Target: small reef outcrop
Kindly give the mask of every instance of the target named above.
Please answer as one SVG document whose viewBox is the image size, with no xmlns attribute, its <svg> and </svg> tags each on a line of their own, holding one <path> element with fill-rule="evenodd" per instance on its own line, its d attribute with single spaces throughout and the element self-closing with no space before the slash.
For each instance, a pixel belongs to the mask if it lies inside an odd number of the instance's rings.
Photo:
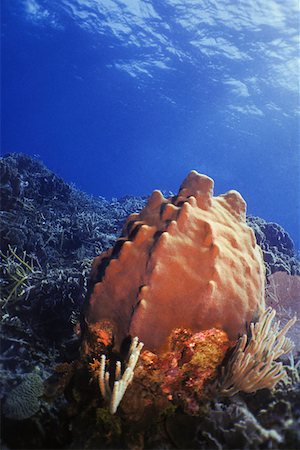
<svg viewBox="0 0 300 450">
<path fill-rule="evenodd" d="M 266 268 L 267 276 L 271 274 L 279 271 L 288 273 L 292 275 L 300 275 L 300 268 L 299 259 L 297 256 L 294 244 L 291 238 L 284 228 L 278 224 L 273 222 L 268 222 L 259 217 L 251 216 L 247 216 L 247 223 L 254 231 L 258 245 L 262 248 Z"/>
</svg>

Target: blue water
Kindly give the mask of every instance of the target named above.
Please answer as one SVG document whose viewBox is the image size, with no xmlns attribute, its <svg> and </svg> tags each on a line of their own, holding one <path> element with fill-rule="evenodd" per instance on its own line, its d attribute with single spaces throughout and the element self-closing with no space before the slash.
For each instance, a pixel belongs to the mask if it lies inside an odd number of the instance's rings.
<svg viewBox="0 0 300 450">
<path fill-rule="evenodd" d="M 155 187 L 176 192 L 182 180 L 192 168 L 214 178 L 216 195 L 230 189 L 239 190 L 248 203 L 248 213 L 279 223 L 287 230 L 300 249 L 300 164 L 299 113 L 299 6 L 296 0 L 22 0 L 2 0 L 2 153 L 16 151 L 39 156 L 47 166 L 68 181 L 89 193 L 109 197 L 149 194 Z"/>
</svg>

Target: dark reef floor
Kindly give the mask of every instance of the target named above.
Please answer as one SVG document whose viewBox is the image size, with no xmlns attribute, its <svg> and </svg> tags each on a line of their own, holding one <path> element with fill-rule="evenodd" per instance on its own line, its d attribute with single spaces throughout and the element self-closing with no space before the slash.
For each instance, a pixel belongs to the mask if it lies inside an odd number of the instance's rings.
<svg viewBox="0 0 300 450">
<path fill-rule="evenodd" d="M 108 414 L 97 388 L 90 380 L 87 372 L 80 367 L 73 373 L 79 353 L 79 339 L 76 331 L 87 291 L 92 258 L 113 245 L 127 216 L 142 209 L 148 199 L 128 196 L 110 201 L 100 197 L 92 198 L 65 182 L 50 171 L 39 161 L 23 154 L 12 153 L 0 159 L 1 231 L 1 258 L 0 275 L 1 297 L 1 375 L 0 380 L 2 443 L 2 449 L 123 449 L 300 449 L 300 374 L 294 366 L 288 369 L 289 383 L 280 383 L 272 392 L 263 389 L 254 394 L 241 394 L 225 399 L 217 398 L 204 405 L 200 415 L 190 416 L 174 404 L 159 414 L 150 409 L 137 420 L 121 408 L 114 417 Z M 248 224 L 253 228 L 264 255 L 268 276 L 280 271 L 295 276 L 300 274 L 300 263 L 289 235 L 280 225 L 255 217 L 247 217 Z M 281 320 L 286 321 L 297 308 L 292 303 L 278 311 Z M 293 365 L 299 360 L 299 342 L 297 342 Z"/>
</svg>

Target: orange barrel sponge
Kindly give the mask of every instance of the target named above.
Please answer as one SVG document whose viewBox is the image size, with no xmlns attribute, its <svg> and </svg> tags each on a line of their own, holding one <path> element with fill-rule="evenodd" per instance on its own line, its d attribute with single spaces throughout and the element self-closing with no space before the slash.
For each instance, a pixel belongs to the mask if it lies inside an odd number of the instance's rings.
<svg viewBox="0 0 300 450">
<path fill-rule="evenodd" d="M 257 244 L 254 233 L 246 224 L 246 203 L 240 194 L 233 190 L 217 197 L 213 197 L 213 179 L 192 170 L 184 181 L 177 196 L 166 198 L 158 191 L 154 191 L 144 209 L 138 214 L 131 214 L 125 223 L 122 234 L 113 248 L 105 252 L 94 260 L 91 277 L 91 286 L 85 318 L 87 325 L 110 322 L 114 335 L 115 349 L 119 348 L 123 340 L 129 336 L 138 336 L 148 350 L 155 352 L 165 350 L 168 338 L 174 328 L 187 328 L 195 332 L 215 328 L 224 330 L 232 340 L 245 332 L 246 324 L 264 309 L 265 271 L 261 250 Z"/>
</svg>

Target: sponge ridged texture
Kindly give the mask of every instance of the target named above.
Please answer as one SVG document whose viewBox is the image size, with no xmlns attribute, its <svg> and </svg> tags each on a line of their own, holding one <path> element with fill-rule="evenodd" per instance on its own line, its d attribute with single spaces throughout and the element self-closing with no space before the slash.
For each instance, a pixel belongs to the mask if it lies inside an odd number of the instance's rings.
<svg viewBox="0 0 300 450">
<path fill-rule="evenodd" d="M 226 331 L 232 340 L 245 330 L 245 325 L 253 319 L 253 315 L 264 308 L 265 271 L 262 255 L 252 230 L 246 224 L 246 203 L 238 192 L 232 191 L 213 198 L 213 180 L 192 170 L 184 181 L 177 196 L 166 199 L 158 190 L 153 192 L 146 206 L 140 213 L 129 216 L 122 233 L 114 248 L 97 257 L 94 262 L 91 276 L 92 288 L 86 319 L 89 324 L 108 319 L 114 327 L 116 347 L 127 335 L 138 336 L 148 349 L 155 351 L 164 348 L 171 331 L 177 327 L 189 328 L 194 332 L 215 327 Z"/>
</svg>

